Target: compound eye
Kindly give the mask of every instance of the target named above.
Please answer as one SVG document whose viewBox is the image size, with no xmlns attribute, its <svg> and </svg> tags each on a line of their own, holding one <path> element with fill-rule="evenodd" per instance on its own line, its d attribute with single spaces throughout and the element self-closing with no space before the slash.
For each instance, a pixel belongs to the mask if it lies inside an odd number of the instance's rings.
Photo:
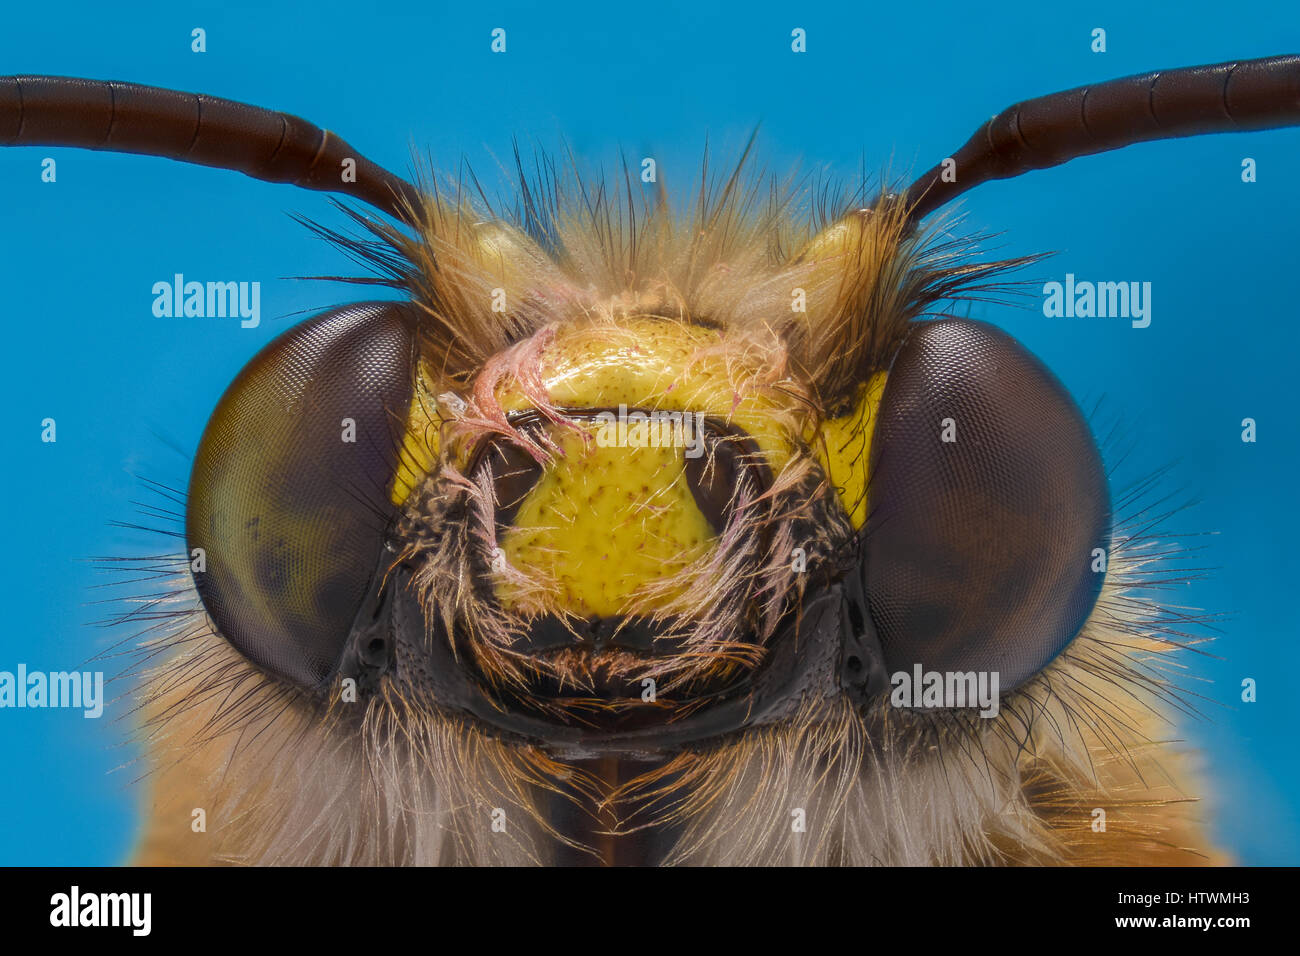
<svg viewBox="0 0 1300 956">
<path fill-rule="evenodd" d="M 391 499 L 398 454 L 412 398 L 416 348 L 411 318 L 400 303 L 368 303 L 344 307 L 309 319 L 278 337 L 249 362 L 223 396 L 204 431 L 192 472 L 188 496 L 187 539 L 190 550 L 202 549 L 204 570 L 194 573 L 203 604 L 220 632 L 241 654 L 269 673 L 306 688 L 319 688 L 332 677 L 384 551 L 384 538 L 397 509 Z"/>
<path fill-rule="evenodd" d="M 1109 492 L 1100 457 L 1087 424 L 1065 388 L 1045 366 L 1007 334 L 985 323 L 948 319 L 918 324 L 898 353 L 883 393 L 873 443 L 865 553 L 868 600 L 889 671 L 998 672 L 1000 691 L 1010 691 L 1040 671 L 1070 643 L 1090 614 L 1102 585 L 1110 532 Z"/>
</svg>

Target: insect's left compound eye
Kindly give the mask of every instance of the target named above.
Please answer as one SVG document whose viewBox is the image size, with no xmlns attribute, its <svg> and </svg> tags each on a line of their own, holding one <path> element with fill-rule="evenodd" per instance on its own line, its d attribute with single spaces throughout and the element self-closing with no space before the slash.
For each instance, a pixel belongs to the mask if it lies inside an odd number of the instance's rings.
<svg viewBox="0 0 1300 956">
<path fill-rule="evenodd" d="M 394 511 L 390 493 L 413 388 L 414 343 L 411 323 L 397 303 L 369 303 L 335 309 L 299 324 L 265 347 L 242 371 L 226 392 L 206 427 L 194 464 L 188 494 L 187 533 L 199 594 L 216 627 L 237 650 L 261 668 L 301 686 L 315 688 L 330 680 L 384 551 L 384 536 Z"/>
<path fill-rule="evenodd" d="M 1102 585 L 1110 531 L 1110 506 L 1107 482 L 1091 432 L 1068 392 L 1046 367 L 1009 336 L 990 325 L 956 318 L 918 324 L 897 355 L 883 394 L 873 440 L 865 542 L 866 582 L 870 609 L 890 673 L 921 666 L 925 672 L 997 672 L 1001 691 L 1009 691 L 1043 669 L 1076 635 L 1093 608 Z"/>
</svg>

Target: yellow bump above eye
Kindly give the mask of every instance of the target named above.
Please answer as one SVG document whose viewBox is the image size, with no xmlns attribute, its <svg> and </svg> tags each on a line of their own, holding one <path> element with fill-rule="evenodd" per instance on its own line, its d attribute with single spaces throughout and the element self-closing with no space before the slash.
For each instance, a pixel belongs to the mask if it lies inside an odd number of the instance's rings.
<svg viewBox="0 0 1300 956">
<path fill-rule="evenodd" d="M 814 448 L 823 467 L 835 487 L 842 506 L 856 528 L 860 529 L 865 521 L 867 510 L 866 494 L 872 441 L 877 415 L 887 376 L 886 372 L 878 372 L 862 388 L 853 409 L 842 417 L 825 421 L 819 431 L 821 441 L 814 441 Z"/>
<path fill-rule="evenodd" d="M 861 247 L 868 230 L 869 214 L 853 213 L 829 225 L 810 240 L 800 253 L 799 260 L 841 274 L 846 270 L 841 260 L 847 255 L 856 254 Z"/>
<path fill-rule="evenodd" d="M 548 274 L 553 268 L 551 261 L 536 243 L 518 230 L 499 222 L 490 221 L 476 224 L 459 239 L 472 243 L 470 253 L 492 279 L 500 282 L 512 301 L 527 294 L 528 287 L 540 276 Z"/>
<path fill-rule="evenodd" d="M 682 447 L 600 447 L 594 439 L 596 425 L 582 425 L 594 438 L 588 443 L 572 428 L 550 430 L 563 452 L 551 460 L 534 490 L 524 500 L 510 528 L 501 535 L 501 547 L 509 563 L 532 579 L 549 582 L 554 589 L 547 595 L 554 603 L 579 616 L 610 616 L 637 611 L 637 591 L 674 573 L 705 555 L 713 544 L 714 532 L 696 505 L 685 476 Z M 498 595 L 507 607 L 517 603 L 507 584 L 498 585 Z M 658 592 L 654 604 L 662 604 L 664 592 Z"/>
<path fill-rule="evenodd" d="M 438 412 L 433 379 L 425 365 L 421 362 L 402 441 L 399 447 L 397 464 L 390 492 L 391 501 L 400 508 L 413 490 L 420 485 L 437 460 L 439 453 L 441 417 Z"/>
</svg>

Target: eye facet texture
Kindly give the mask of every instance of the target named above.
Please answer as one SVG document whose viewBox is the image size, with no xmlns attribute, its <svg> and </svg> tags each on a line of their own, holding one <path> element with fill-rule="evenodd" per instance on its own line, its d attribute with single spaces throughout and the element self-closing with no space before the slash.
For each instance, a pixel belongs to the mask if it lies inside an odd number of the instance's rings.
<svg viewBox="0 0 1300 956">
<path fill-rule="evenodd" d="M 194 573 L 201 600 L 223 636 L 255 665 L 301 686 L 316 688 L 331 678 L 384 547 L 384 534 L 395 509 L 388 495 L 412 393 L 414 350 L 412 327 L 399 303 L 364 303 L 329 311 L 299 324 L 273 341 L 246 365 L 220 401 L 203 434 L 190 479 L 187 536 L 189 549 L 203 548 L 206 571 Z"/>
<path fill-rule="evenodd" d="M 1095 604 L 1105 573 L 1093 571 L 1096 549 L 1109 549 L 1110 496 L 1100 457 L 1087 424 L 1067 391 L 1048 369 L 1011 337 L 989 324 L 957 319 L 919 323 L 900 350 L 886 384 L 873 439 L 869 508 L 864 540 L 868 602 L 889 670 L 998 672 L 1001 692 L 1009 691 L 1041 670 L 1074 638 Z"/>
</svg>

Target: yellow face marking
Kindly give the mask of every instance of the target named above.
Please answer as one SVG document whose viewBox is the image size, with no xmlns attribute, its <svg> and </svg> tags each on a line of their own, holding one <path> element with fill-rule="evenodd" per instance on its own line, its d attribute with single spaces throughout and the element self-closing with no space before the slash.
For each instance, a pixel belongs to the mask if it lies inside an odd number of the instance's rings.
<svg viewBox="0 0 1300 956">
<path fill-rule="evenodd" d="M 442 419 L 438 411 L 432 375 L 427 367 L 421 361 L 404 433 L 398 452 L 397 466 L 390 490 L 390 498 L 399 508 L 437 462 L 440 448 L 440 430 Z"/>
<path fill-rule="evenodd" d="M 821 441 L 813 443 L 816 453 L 854 527 L 860 529 L 865 521 L 867 510 L 866 490 L 869 474 L 870 455 L 876 419 L 887 376 L 886 372 L 879 372 L 862 388 L 853 409 L 844 416 L 824 422 L 820 430 Z"/>
<path fill-rule="evenodd" d="M 653 607 L 637 607 L 637 590 L 677 572 L 703 557 L 713 545 L 715 533 L 695 502 L 684 472 L 685 450 L 681 447 L 599 447 L 595 426 L 584 426 L 589 443 L 571 429 L 552 428 L 549 433 L 561 446 L 501 540 L 507 562 L 533 580 L 547 582 L 558 606 L 583 617 L 652 612 Z M 790 460 L 807 413 L 783 391 L 766 388 L 764 357 L 741 348 L 718 348 L 723 336 L 714 330 L 656 316 L 630 316 L 613 323 L 597 320 L 562 326 L 541 354 L 541 377 L 551 404 L 561 407 L 689 412 L 726 422 L 750 434 L 776 473 Z M 504 412 L 531 410 L 533 403 L 515 383 L 507 379 L 495 391 Z M 508 607 L 524 601 L 501 579 L 497 594 Z M 650 604 L 661 606 L 675 597 L 659 588 Z"/>
<path fill-rule="evenodd" d="M 683 447 L 600 447 L 596 439 L 597 423 L 581 422 L 582 433 L 570 428 L 551 428 L 550 435 L 563 452 L 545 470 L 539 482 L 521 506 L 510 529 L 499 540 L 508 564 L 532 580 L 548 583 L 548 599 L 580 617 L 611 616 L 634 612 L 637 590 L 647 583 L 677 572 L 708 552 L 714 532 L 696 505 L 684 473 Z M 498 596 L 507 608 L 520 605 L 507 580 L 498 583 Z"/>
<path fill-rule="evenodd" d="M 680 443 L 601 447 L 598 422 L 578 420 L 575 427 L 544 426 L 558 448 L 498 542 L 513 573 L 496 576 L 496 590 L 504 605 L 529 614 L 558 607 L 583 617 L 647 613 L 655 608 L 638 606 L 639 594 L 704 557 L 715 543 L 715 532 L 694 501 L 684 470 L 685 449 Z M 867 474 L 872 430 L 887 375 L 880 373 L 864 386 L 853 409 L 841 418 L 825 421 L 815 433 L 806 407 L 766 378 L 763 349 L 732 348 L 718 331 L 654 316 L 634 316 L 614 322 L 595 320 L 562 326 L 541 353 L 541 380 L 551 404 L 564 408 L 681 411 L 716 418 L 750 434 L 776 474 L 796 455 L 799 436 L 812 445 L 856 528 L 865 522 Z M 431 377 L 422 366 L 392 490 L 393 500 L 400 505 L 437 462 L 441 417 Z M 534 402 L 508 377 L 496 388 L 495 397 L 505 413 L 532 410 Z M 676 597 L 656 587 L 652 604 L 661 606 Z M 451 450 L 462 468 L 468 465 L 469 446 Z M 542 585 L 517 591 L 511 579 Z"/>
<path fill-rule="evenodd" d="M 542 355 L 542 378 L 553 404 L 563 407 L 599 408 L 689 411 L 732 423 L 754 438 L 775 472 L 794 454 L 791 436 L 800 435 L 805 411 L 784 392 L 767 386 L 762 378 L 766 371 L 763 354 L 747 357 L 743 348 L 717 348 L 723 339 L 717 331 L 655 316 L 631 316 L 613 324 L 596 320 L 562 327 Z M 530 400 L 509 380 L 497 389 L 497 399 L 506 413 L 531 408 Z"/>
</svg>

